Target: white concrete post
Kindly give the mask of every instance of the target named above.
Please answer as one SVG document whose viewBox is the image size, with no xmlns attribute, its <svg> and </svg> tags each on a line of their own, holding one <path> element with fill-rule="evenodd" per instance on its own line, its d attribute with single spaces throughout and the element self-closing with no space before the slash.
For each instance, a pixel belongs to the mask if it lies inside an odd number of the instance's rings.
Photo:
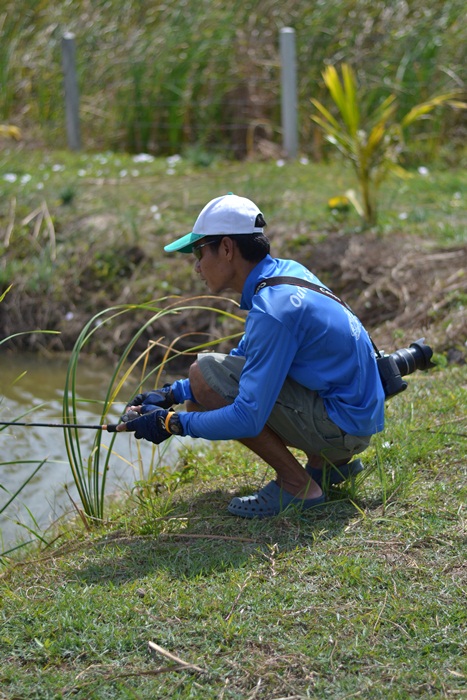
<svg viewBox="0 0 467 700">
<path fill-rule="evenodd" d="M 296 58 L 295 43 L 295 30 L 289 27 L 285 27 L 280 30 L 281 81 L 281 107 L 282 121 L 283 147 L 286 157 L 292 159 L 297 158 L 298 148 L 298 131 L 297 98 Z"/>
<path fill-rule="evenodd" d="M 68 145 L 71 150 L 80 150 L 81 146 L 79 115 L 79 93 L 76 73 L 75 50 L 74 34 L 67 32 L 62 36 L 62 64 L 64 76 L 65 101 L 66 117 L 66 126 Z"/>
</svg>

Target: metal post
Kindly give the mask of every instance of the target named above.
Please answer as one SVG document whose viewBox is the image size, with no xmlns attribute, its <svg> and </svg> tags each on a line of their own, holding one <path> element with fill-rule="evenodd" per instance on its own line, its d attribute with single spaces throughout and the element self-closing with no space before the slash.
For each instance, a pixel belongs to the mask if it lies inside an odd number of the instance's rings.
<svg viewBox="0 0 467 700">
<path fill-rule="evenodd" d="M 297 100 L 296 58 L 295 47 L 295 30 L 289 27 L 285 27 L 280 30 L 281 79 L 281 105 L 282 119 L 283 147 L 286 157 L 292 159 L 296 158 L 298 151 L 298 133 Z"/>
<path fill-rule="evenodd" d="M 67 32 L 62 36 L 62 63 L 64 75 L 65 102 L 66 112 L 66 125 L 68 145 L 71 150 L 80 150 L 81 146 L 79 115 L 79 93 L 76 73 L 75 50 L 74 34 Z"/>
</svg>

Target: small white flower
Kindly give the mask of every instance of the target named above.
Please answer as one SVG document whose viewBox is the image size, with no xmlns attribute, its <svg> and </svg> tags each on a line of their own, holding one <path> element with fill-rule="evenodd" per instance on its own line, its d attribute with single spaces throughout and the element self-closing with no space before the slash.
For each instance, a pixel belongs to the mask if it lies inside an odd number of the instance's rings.
<svg viewBox="0 0 467 700">
<path fill-rule="evenodd" d="M 152 155 L 144 153 L 140 153 L 142 154 L 138 154 L 133 157 L 133 162 L 138 163 L 147 163 L 152 162 L 154 161 L 154 157 Z"/>
<path fill-rule="evenodd" d="M 278 167 L 283 167 L 285 164 L 285 160 L 281 159 L 280 159 L 276 161 L 277 168 Z"/>
<path fill-rule="evenodd" d="M 418 169 L 419 174 L 423 176 L 427 176 L 429 173 L 429 169 L 424 166 L 420 166 Z"/>
<path fill-rule="evenodd" d="M 124 169 L 119 172 L 119 176 L 122 177 L 122 178 L 127 176 L 127 170 Z"/>
<path fill-rule="evenodd" d="M 59 172 L 64 170 L 66 168 L 62 165 L 58 164 L 54 164 L 52 167 L 52 171 L 55 172 Z"/>
<path fill-rule="evenodd" d="M 166 161 L 169 167 L 172 167 L 179 163 L 182 159 L 180 155 L 176 154 L 175 155 L 167 157 Z"/>
<path fill-rule="evenodd" d="M 29 174 L 26 174 L 22 176 L 20 181 L 22 186 L 28 183 L 32 178 L 33 177 Z"/>
<path fill-rule="evenodd" d="M 16 182 L 17 178 L 17 175 L 13 173 L 6 173 L 3 177 L 4 180 L 8 182 L 12 183 Z"/>
<path fill-rule="evenodd" d="M 139 171 L 135 169 L 131 170 L 131 176 L 134 177 L 138 177 L 139 175 Z"/>
<path fill-rule="evenodd" d="M 65 318 L 66 321 L 71 321 L 74 317 L 74 313 L 71 311 L 70 311 L 66 313 Z"/>
<path fill-rule="evenodd" d="M 299 162 L 303 165 L 307 165 L 309 163 L 309 159 L 306 157 L 301 157 Z"/>
<path fill-rule="evenodd" d="M 171 175 L 175 174 L 175 170 L 172 168 L 168 168 L 166 172 L 167 175 Z"/>
<path fill-rule="evenodd" d="M 44 189 L 44 184 L 41 182 L 40 181 L 37 185 L 37 189 L 40 190 Z"/>
<path fill-rule="evenodd" d="M 391 443 L 388 441 L 384 441 L 386 442 L 382 443 L 382 447 L 385 449 L 389 449 L 391 447 Z"/>
<path fill-rule="evenodd" d="M 408 213 L 406 212 L 401 212 L 398 216 L 399 219 L 402 220 L 406 220 L 408 217 Z"/>
<path fill-rule="evenodd" d="M 86 174 L 86 170 L 82 169 L 79 169 L 78 172 L 78 176 L 80 177 L 84 177 Z"/>
</svg>

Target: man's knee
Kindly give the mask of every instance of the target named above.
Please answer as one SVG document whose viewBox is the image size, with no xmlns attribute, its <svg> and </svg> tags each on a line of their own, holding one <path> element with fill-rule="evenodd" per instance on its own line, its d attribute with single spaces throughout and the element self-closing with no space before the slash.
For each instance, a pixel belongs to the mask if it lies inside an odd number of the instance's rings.
<svg viewBox="0 0 467 700">
<path fill-rule="evenodd" d="M 197 359 L 190 367 L 188 373 L 190 384 L 191 391 L 197 403 L 202 404 L 202 397 L 206 390 L 207 386 L 206 382 L 199 367 Z"/>
<path fill-rule="evenodd" d="M 223 406 L 227 403 L 207 382 L 200 368 L 198 361 L 196 361 L 190 366 L 188 374 L 190 382 L 190 387 L 193 395 L 198 405 L 198 411 L 200 406 L 208 410 L 213 410 Z"/>
</svg>

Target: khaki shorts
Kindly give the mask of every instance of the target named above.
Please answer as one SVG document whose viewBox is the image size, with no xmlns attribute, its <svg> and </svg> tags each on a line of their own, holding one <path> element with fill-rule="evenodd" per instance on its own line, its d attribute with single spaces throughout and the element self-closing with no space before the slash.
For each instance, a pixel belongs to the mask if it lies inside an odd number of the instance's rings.
<svg viewBox="0 0 467 700">
<path fill-rule="evenodd" d="M 287 378 L 266 424 L 280 436 L 286 445 L 299 449 L 309 455 L 321 455 L 327 461 L 333 463 L 350 459 L 367 448 L 371 437 L 351 436 L 339 428 L 328 416 L 323 400 L 316 392 L 306 388 L 291 379 Z M 239 380 L 245 361 L 243 357 L 232 356 L 219 353 L 202 353 L 197 357 L 200 370 L 209 387 L 231 404 L 238 394 Z"/>
</svg>

